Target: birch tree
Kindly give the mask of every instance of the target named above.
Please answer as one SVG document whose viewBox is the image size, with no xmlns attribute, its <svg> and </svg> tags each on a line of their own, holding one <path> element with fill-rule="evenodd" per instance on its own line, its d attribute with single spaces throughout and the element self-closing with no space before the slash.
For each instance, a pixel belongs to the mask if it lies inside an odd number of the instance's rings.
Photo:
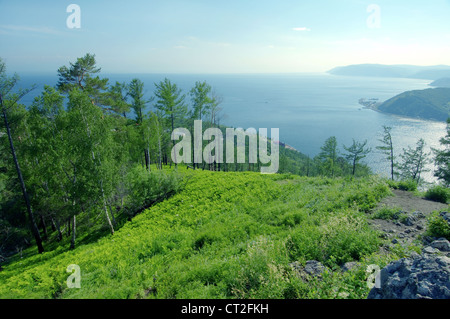
<svg viewBox="0 0 450 319">
<path fill-rule="evenodd" d="M 31 231 L 34 237 L 39 253 L 44 252 L 41 236 L 37 227 L 33 210 L 31 206 L 30 198 L 23 177 L 18 157 L 16 153 L 11 130 L 10 123 L 8 119 L 8 110 L 17 105 L 18 100 L 31 90 L 22 90 L 17 94 L 12 94 L 12 91 L 19 79 L 17 75 L 9 78 L 6 74 L 6 67 L 2 60 L 0 60 L 0 106 L 8 140 L 12 157 L 15 167 L 25 203 L 30 225 Z"/>
</svg>

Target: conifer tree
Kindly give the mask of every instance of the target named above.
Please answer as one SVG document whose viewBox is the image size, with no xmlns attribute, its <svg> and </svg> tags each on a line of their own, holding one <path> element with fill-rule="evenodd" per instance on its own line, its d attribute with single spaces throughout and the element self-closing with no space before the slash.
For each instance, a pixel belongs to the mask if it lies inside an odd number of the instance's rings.
<svg viewBox="0 0 450 319">
<path fill-rule="evenodd" d="M 391 127 L 383 126 L 384 133 L 383 138 L 379 140 L 382 144 L 381 146 L 377 146 L 376 148 L 382 152 L 386 157 L 386 158 L 390 163 L 390 171 L 391 179 L 394 180 L 395 172 L 394 170 L 395 166 L 395 160 L 393 142 L 391 132 L 392 128 Z"/>
<path fill-rule="evenodd" d="M 358 142 L 354 140 L 352 145 L 348 147 L 344 146 L 344 149 L 349 153 L 346 155 L 347 161 L 348 159 L 351 163 L 352 167 L 352 175 L 354 176 L 356 172 L 356 168 L 359 161 L 364 158 L 371 152 L 371 148 L 365 148 L 367 144 L 367 139 L 363 142 Z"/>
</svg>

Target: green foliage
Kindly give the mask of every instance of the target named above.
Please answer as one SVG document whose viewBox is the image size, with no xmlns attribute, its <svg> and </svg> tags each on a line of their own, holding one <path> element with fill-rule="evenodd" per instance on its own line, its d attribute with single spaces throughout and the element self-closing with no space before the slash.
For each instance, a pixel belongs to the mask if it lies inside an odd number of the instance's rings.
<svg viewBox="0 0 450 319">
<path fill-rule="evenodd" d="M 447 121 L 447 133 L 445 137 L 441 138 L 440 143 L 442 146 L 444 148 L 439 150 L 435 149 L 433 150 L 435 154 L 435 163 L 436 167 L 435 176 L 440 180 L 447 186 L 450 186 L 450 117 Z"/>
<path fill-rule="evenodd" d="M 63 66 L 58 69 L 59 80 L 57 84 L 57 87 L 61 92 L 68 93 L 75 89 L 85 92 L 90 98 L 92 102 L 98 105 L 103 105 L 108 99 L 107 84 L 109 80 L 105 78 L 101 80 L 99 76 L 93 76 L 101 71 L 101 68 L 97 67 L 96 64 L 95 55 L 87 53 L 84 57 L 80 58 L 79 57 L 75 63 L 70 63 L 70 67 Z"/>
<path fill-rule="evenodd" d="M 359 216 L 338 216 L 340 217 L 329 218 L 326 223 L 319 225 L 312 224 L 297 228 L 292 235 L 292 241 L 291 256 L 297 260 L 317 260 L 322 262 L 331 267 L 344 264 L 345 262 L 358 260 L 363 256 L 375 251 L 380 244 L 377 234 L 369 228 L 363 217 Z"/>
<path fill-rule="evenodd" d="M 400 208 L 396 208 L 382 207 L 374 213 L 371 217 L 371 218 L 376 219 L 393 220 L 397 220 L 402 218 L 405 214 L 403 213 L 402 212 Z"/>
<path fill-rule="evenodd" d="M 395 171 L 394 170 L 395 166 L 395 162 L 394 147 L 391 131 L 392 129 L 391 127 L 383 126 L 383 137 L 378 140 L 382 143 L 381 145 L 376 147 L 376 149 L 380 150 L 386 157 L 390 164 L 390 170 L 391 168 L 390 175 L 391 179 L 394 180 Z"/>
<path fill-rule="evenodd" d="M 131 97 L 132 101 L 131 105 L 136 115 L 136 123 L 141 124 L 143 123 L 146 105 L 149 101 L 144 100 L 144 83 L 140 80 L 134 77 L 131 81 L 127 88 L 128 92 L 127 94 Z"/>
<path fill-rule="evenodd" d="M 416 182 L 414 180 L 410 179 L 405 179 L 407 180 L 402 180 L 398 181 L 388 180 L 386 181 L 390 188 L 395 189 L 407 191 L 416 191 L 418 186 Z"/>
<path fill-rule="evenodd" d="M 359 207 L 359 209 L 367 213 L 376 206 L 381 199 L 391 194 L 392 194 L 387 185 L 383 183 L 375 183 L 372 187 L 362 186 L 363 188 L 361 192 L 356 192 L 356 191 L 348 196 L 347 201 L 355 206 Z"/>
<path fill-rule="evenodd" d="M 364 148 L 367 144 L 367 139 L 363 142 L 358 142 L 354 140 L 353 139 L 353 144 L 349 147 L 344 146 L 344 148 L 347 152 L 346 158 L 352 163 L 352 175 L 355 175 L 358 162 L 362 159 L 366 157 L 371 151 L 371 149 L 369 148 Z"/>
<path fill-rule="evenodd" d="M 331 176 L 335 176 L 335 168 L 338 157 L 337 141 L 336 137 L 332 136 L 325 141 L 323 146 L 321 147 L 321 151 L 318 156 L 320 160 L 324 163 L 322 164 L 322 168 L 324 175 Z"/>
<path fill-rule="evenodd" d="M 36 255 L 5 265 L 0 275 L 0 298 L 302 298 L 342 298 L 341 291 L 348 291 L 348 298 L 364 298 L 368 291 L 365 285 L 364 270 L 346 274 L 336 273 L 324 274 L 323 281 L 302 281 L 288 264 L 294 261 L 304 262 L 312 258 L 316 258 L 334 270 L 346 261 L 359 260 L 364 266 L 367 257 L 378 250 L 379 241 L 376 233 L 369 228 L 358 198 L 364 198 L 367 192 L 374 201 L 387 194 L 388 188 L 382 181 L 375 179 L 311 178 L 286 175 L 287 179 L 280 181 L 280 176 L 241 172 L 215 173 L 207 171 L 180 170 L 174 177 L 181 175 L 187 183 L 177 194 L 150 207 L 111 235 L 69 251 L 60 248 L 40 255 Z M 81 267 L 81 289 L 68 289 L 65 284 L 67 265 L 76 263 Z M 157 178 L 158 174 L 152 175 L 142 168 L 134 168 L 128 178 L 138 183 L 134 188 L 144 187 L 150 192 L 152 187 L 139 180 Z"/>
<path fill-rule="evenodd" d="M 399 174 L 402 179 L 411 180 L 418 184 L 421 182 L 421 173 L 429 171 L 425 167 L 431 162 L 429 158 L 430 154 L 425 152 L 425 141 L 422 139 L 418 139 L 417 145 L 415 149 L 408 147 L 407 149 L 403 149 L 403 154 L 400 155 L 402 161 L 396 165 L 398 166 L 400 172 Z"/>
<path fill-rule="evenodd" d="M 192 103 L 192 111 L 191 118 L 196 119 L 202 120 L 205 115 L 207 115 L 208 111 L 211 107 L 212 99 L 208 96 L 211 92 L 212 89 L 210 85 L 205 82 L 200 82 L 196 81 L 194 89 L 193 87 L 189 93 L 191 97 Z"/>
<path fill-rule="evenodd" d="M 25 258 L 13 256 L 0 274 L 0 298 L 338 298 L 344 290 L 350 298 L 363 297 L 368 292 L 364 285 L 363 270 L 350 274 L 324 273 L 322 280 L 302 281 L 288 264 L 295 261 L 302 263 L 311 258 L 318 259 L 335 271 L 345 261 L 357 260 L 363 263 L 376 251 L 380 243 L 376 233 L 368 227 L 365 214 L 375 207 L 379 200 L 390 193 L 386 183 L 370 175 L 368 167 L 357 163 L 365 153 L 363 142 L 347 150 L 357 157 L 349 158 L 339 157 L 337 140 L 333 136 L 325 142 L 320 155 L 312 159 L 280 143 L 280 175 L 263 175 L 245 171 L 259 171 L 261 163 L 202 166 L 218 172 L 188 170 L 182 165 L 171 171 L 171 130 L 176 125 L 189 123 L 196 118 L 208 118 L 205 128 L 219 126 L 220 99 L 206 82 L 199 83 L 191 90 L 192 108 L 187 119 L 185 97 L 177 86 L 167 79 L 155 85 L 155 113 L 144 113 L 143 86 L 140 80 L 108 86 L 108 80 L 99 78 L 94 55 L 88 54 L 59 69 L 58 91 L 47 86 L 29 109 L 15 102 L 16 95 L 5 101 L 13 123 L 14 137 L 33 208 L 42 223 L 53 225 L 58 231 L 49 231 L 45 254 L 37 254 L 34 246 L 24 251 Z M 13 163 L 6 150 L 4 136 L 0 136 L 0 202 L 1 252 L 5 246 L 19 245 L 31 237 L 24 229 L 26 219 L 18 185 L 13 176 Z M 65 283 L 67 277 L 66 266 L 77 263 L 82 269 L 82 289 L 68 289 Z M 77 247 L 69 251 L 67 243 L 74 233 L 79 237 Z M 136 111 L 136 120 L 126 118 L 130 106 Z M 71 233 L 73 225 L 74 215 L 77 222 L 76 231 Z M 63 93 L 68 105 L 63 108 Z M 14 84 L 14 79 L 4 85 Z"/>
<path fill-rule="evenodd" d="M 170 127 L 172 132 L 174 129 L 176 124 L 179 124 L 180 119 L 186 115 L 187 111 L 187 107 L 185 103 L 185 96 L 176 84 L 172 83 L 169 79 L 165 78 L 165 80 L 159 83 L 155 84 L 155 93 L 156 100 L 155 107 L 162 112 L 167 122 L 167 127 Z"/>
<path fill-rule="evenodd" d="M 127 188 L 129 191 L 127 204 L 129 207 L 129 214 L 133 215 L 138 211 L 155 203 L 163 200 L 178 192 L 182 187 L 182 175 L 181 175 L 175 171 L 167 172 L 169 171 L 159 171 L 149 172 L 141 166 L 136 166 L 127 174 Z"/>
<path fill-rule="evenodd" d="M 445 238 L 450 241 L 450 226 L 448 222 L 441 216 L 440 217 L 439 213 L 435 212 L 428 218 L 428 222 L 427 226 L 426 235 L 439 238 Z"/>
<path fill-rule="evenodd" d="M 446 187 L 438 185 L 428 189 L 425 193 L 425 198 L 433 201 L 440 202 L 446 204 L 450 199 L 450 189 Z"/>
</svg>

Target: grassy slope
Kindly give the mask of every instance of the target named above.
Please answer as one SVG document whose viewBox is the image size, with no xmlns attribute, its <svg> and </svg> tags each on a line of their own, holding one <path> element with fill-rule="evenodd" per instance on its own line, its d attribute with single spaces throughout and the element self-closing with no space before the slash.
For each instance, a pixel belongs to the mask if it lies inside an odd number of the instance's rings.
<svg viewBox="0 0 450 319">
<path fill-rule="evenodd" d="M 216 173 L 190 170 L 185 173 L 189 181 L 182 192 L 138 215 L 113 235 L 106 236 L 94 243 L 83 245 L 72 251 L 61 249 L 25 258 L 5 266 L 0 275 L 0 298 L 260 298 L 364 298 L 367 294 L 365 266 L 376 262 L 381 266 L 388 261 L 376 255 L 380 241 L 378 234 L 368 227 L 364 211 L 374 207 L 381 198 L 389 193 L 387 186 L 373 178 L 362 180 L 314 178 L 304 178 L 288 175 L 263 175 L 256 173 Z M 294 261 L 304 262 L 312 259 L 318 260 L 335 270 L 345 261 L 360 260 L 363 264 L 351 272 L 343 273 L 337 271 L 326 273 L 322 281 L 302 281 L 288 265 Z M 81 269 L 81 289 L 68 289 L 66 283 L 66 267 L 71 264 L 78 264 Z"/>
</svg>

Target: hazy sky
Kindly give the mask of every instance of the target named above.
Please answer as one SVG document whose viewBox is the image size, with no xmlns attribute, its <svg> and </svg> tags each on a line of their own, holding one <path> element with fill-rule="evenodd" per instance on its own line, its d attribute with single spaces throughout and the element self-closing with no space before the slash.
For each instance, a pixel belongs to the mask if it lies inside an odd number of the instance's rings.
<svg viewBox="0 0 450 319">
<path fill-rule="evenodd" d="M 0 56 L 6 62 L 8 70 L 20 73 L 29 72 L 56 72 L 57 68 L 87 53 L 94 53 L 104 73 L 222 73 L 322 72 L 339 65 L 366 63 L 433 65 L 440 64 L 450 64 L 450 0 L 277 0 L 170 0 L 146 1 L 58 0 L 48 1 L 0 0 Z M 65 11 L 72 2 L 81 8 L 81 28 L 69 29 L 65 21 L 72 14 Z"/>
</svg>

